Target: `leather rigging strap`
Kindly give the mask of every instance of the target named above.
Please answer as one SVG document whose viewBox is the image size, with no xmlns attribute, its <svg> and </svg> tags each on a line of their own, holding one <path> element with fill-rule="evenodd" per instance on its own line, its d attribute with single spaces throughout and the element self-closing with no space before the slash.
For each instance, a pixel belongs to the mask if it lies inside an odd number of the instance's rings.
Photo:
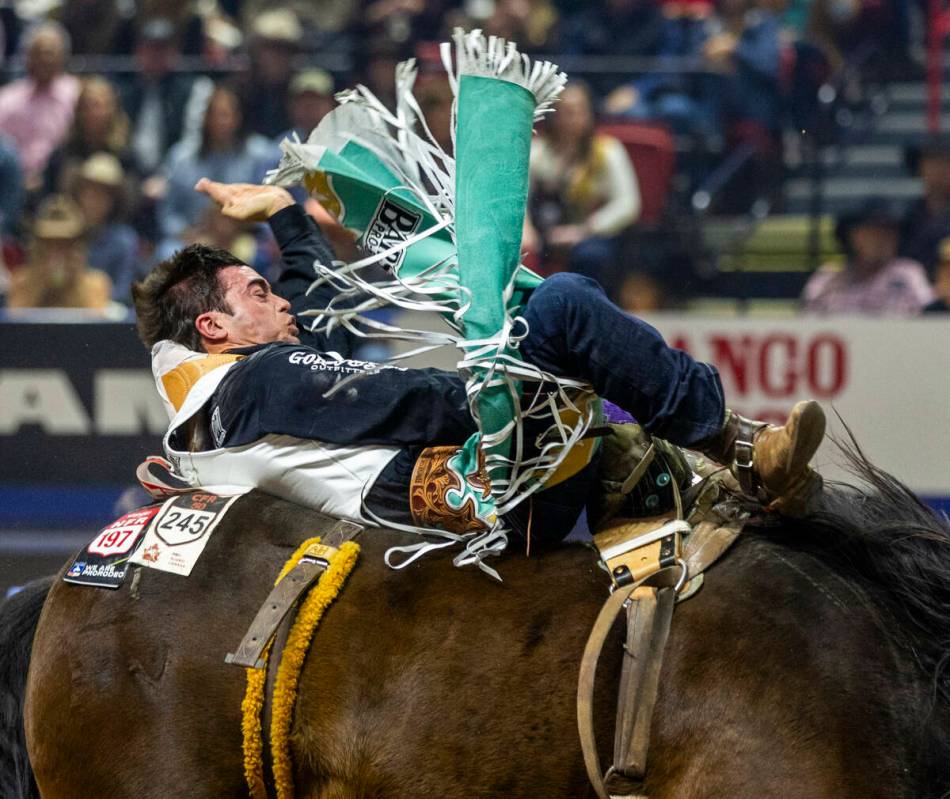
<svg viewBox="0 0 950 799">
<path fill-rule="evenodd" d="M 627 668 L 623 668 L 618 698 L 613 761 L 613 768 L 625 775 L 635 775 L 639 778 L 645 774 L 647 754 L 650 740 L 650 726 L 658 690 L 661 667 L 677 594 L 671 586 L 659 588 L 643 586 L 632 597 L 633 601 L 627 607 L 627 638 L 623 656 Z"/>
<path fill-rule="evenodd" d="M 583 756 L 589 779 L 600 799 L 612 799 L 606 784 L 615 772 L 631 778 L 643 777 L 649 740 L 649 727 L 658 686 L 660 669 L 678 586 L 663 585 L 672 575 L 685 576 L 684 567 L 678 563 L 660 569 L 626 586 L 616 588 L 598 614 L 583 654 L 578 683 L 578 727 Z M 593 702 L 596 671 L 603 647 L 617 617 L 626 607 L 628 628 L 614 745 L 614 763 L 606 774 L 602 771 L 594 733 Z M 641 640 L 649 643 L 642 651 L 635 648 Z"/>
<path fill-rule="evenodd" d="M 709 521 L 700 522 L 687 539 L 683 555 L 685 560 L 663 565 L 654 560 L 652 571 L 635 573 L 636 581 L 622 586 L 616 586 L 597 617 L 583 654 L 578 683 L 578 723 L 582 751 L 588 776 L 600 799 L 611 799 L 610 786 L 617 776 L 638 782 L 645 776 L 653 711 L 658 693 L 663 657 L 671 625 L 672 613 L 677 602 L 692 595 L 701 585 L 704 571 L 725 553 L 741 532 L 743 520 L 719 524 Z M 625 610 L 627 625 L 615 728 L 613 763 L 605 774 L 601 769 L 594 732 L 593 701 L 597 665 L 606 640 L 618 616 Z M 627 558 L 646 552 L 648 547 L 640 546 L 625 554 Z M 681 585 L 688 576 L 689 583 Z"/>
</svg>

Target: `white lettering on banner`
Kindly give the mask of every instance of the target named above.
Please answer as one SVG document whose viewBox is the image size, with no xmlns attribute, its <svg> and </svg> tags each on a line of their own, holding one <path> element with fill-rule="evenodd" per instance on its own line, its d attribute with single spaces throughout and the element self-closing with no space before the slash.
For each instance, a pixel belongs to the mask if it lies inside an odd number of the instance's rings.
<svg viewBox="0 0 950 799">
<path fill-rule="evenodd" d="M 24 425 L 39 425 L 48 435 L 87 435 L 90 431 L 91 425 L 86 411 L 65 372 L 58 370 L 0 370 L 0 435 L 14 434 Z"/>
<path fill-rule="evenodd" d="M 145 370 L 104 370 L 96 372 L 94 379 L 94 392 L 96 431 L 104 435 L 138 435 L 144 433 L 163 434 L 168 424 L 165 410 L 156 390 L 154 381 L 150 373 Z"/>
<path fill-rule="evenodd" d="M 37 424 L 47 435 L 56 436 L 97 434 L 124 436 L 151 434 L 161 435 L 167 426 L 167 418 L 150 373 L 146 370 L 98 370 L 93 377 L 93 407 L 94 425 L 65 370 L 23 370 L 0 370 L 0 435 L 14 435 L 23 427 Z"/>
</svg>

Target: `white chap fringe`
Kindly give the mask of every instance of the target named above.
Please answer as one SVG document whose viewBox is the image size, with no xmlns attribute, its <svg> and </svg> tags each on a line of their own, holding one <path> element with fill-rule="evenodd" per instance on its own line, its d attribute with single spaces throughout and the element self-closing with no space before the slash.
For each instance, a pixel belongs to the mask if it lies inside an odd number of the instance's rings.
<svg viewBox="0 0 950 799">
<path fill-rule="evenodd" d="M 389 110 L 363 85 L 336 95 L 340 104 L 305 141 L 284 140 L 279 167 L 268 174 L 267 182 L 284 186 L 299 184 L 328 150 L 338 154 L 349 140 L 374 152 L 401 182 L 400 191 L 407 191 L 437 222 L 395 246 L 348 264 L 314 264 L 317 275 L 309 290 L 329 283 L 338 295 L 328 308 L 303 314 L 314 317 L 310 330 L 330 333 L 337 325 L 362 338 L 413 341 L 420 345 L 399 359 L 451 344 L 463 351 L 457 369 L 466 382 L 470 410 L 478 420 L 477 395 L 487 387 L 505 386 L 513 399 L 515 418 L 501 430 L 481 440 L 500 521 L 490 531 L 463 535 L 397 525 L 404 529 L 441 539 L 389 550 L 385 562 L 399 569 L 431 550 L 455 544 L 464 546 L 453 562 L 459 566 L 473 564 L 499 580 L 500 576 L 484 560 L 503 551 L 508 539 L 502 516 L 544 486 L 593 422 L 592 390 L 585 382 L 556 377 L 510 355 L 527 335 L 527 321 L 507 314 L 502 329 L 492 338 L 474 341 L 461 337 L 461 319 L 471 304 L 467 290 L 460 286 L 455 253 L 412 277 L 372 282 L 360 272 L 390 259 L 392 255 L 444 229 L 455 240 L 455 161 L 436 141 L 413 94 L 416 72 L 412 59 L 396 67 L 396 111 Z M 460 75 L 478 75 L 512 82 L 530 91 L 535 99 L 535 122 L 551 110 L 567 79 L 551 62 L 536 62 L 519 52 L 515 44 L 476 30 L 466 34 L 458 28 L 454 34 L 457 71 L 452 70 L 452 44 L 442 45 L 442 56 L 456 100 L 453 105 L 452 136 L 454 144 L 459 80 Z M 386 306 L 440 314 L 452 332 L 437 332 L 403 329 L 364 317 L 365 312 Z M 524 438 L 524 420 L 550 418 L 549 427 L 529 449 Z M 493 446 L 511 440 L 508 457 L 488 453 Z M 578 420 L 572 427 L 561 420 L 563 411 L 577 412 Z M 504 294 L 507 307 L 514 289 L 514 275 Z M 396 563 L 395 554 L 409 556 Z"/>
<path fill-rule="evenodd" d="M 455 96 L 458 97 L 458 77 L 466 75 L 495 78 L 519 85 L 531 92 L 535 100 L 534 120 L 539 121 L 551 111 L 567 80 L 567 75 L 559 70 L 557 65 L 547 61 L 535 61 L 525 54 L 519 52 L 515 43 L 493 35 L 486 38 L 478 28 L 467 33 L 459 27 L 453 31 L 457 72 L 452 69 L 452 44 L 442 43 L 440 50 L 443 64 L 448 74 Z"/>
</svg>

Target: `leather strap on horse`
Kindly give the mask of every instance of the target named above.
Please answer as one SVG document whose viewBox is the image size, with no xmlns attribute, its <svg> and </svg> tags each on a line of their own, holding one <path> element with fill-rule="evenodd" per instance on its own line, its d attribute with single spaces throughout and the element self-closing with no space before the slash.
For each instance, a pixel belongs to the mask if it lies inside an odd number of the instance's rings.
<svg viewBox="0 0 950 799">
<path fill-rule="evenodd" d="M 325 570 L 330 556 L 338 545 L 356 536 L 364 528 L 351 522 L 338 520 L 324 539 L 324 543 L 313 545 L 286 575 L 282 575 L 259 610 L 235 652 L 226 655 L 224 662 L 248 668 L 263 669 L 266 664 L 262 656 L 282 621 L 302 595 Z"/>
<path fill-rule="evenodd" d="M 743 528 L 743 520 L 701 521 L 691 533 L 680 557 L 679 535 L 690 527 L 682 521 L 661 517 L 647 520 L 621 521 L 594 537 L 614 581 L 613 591 L 598 615 L 584 651 L 578 683 L 578 726 L 587 774 L 600 799 L 610 799 L 612 786 L 626 794 L 629 782 L 641 782 L 645 775 L 652 717 L 659 686 L 661 667 L 676 602 L 693 594 L 702 584 L 703 572 L 729 548 Z M 619 614 L 625 610 L 627 625 L 615 728 L 613 764 L 603 773 L 594 738 L 593 701 L 596 669 L 604 644 Z"/>
<path fill-rule="evenodd" d="M 269 668 L 246 668 L 247 686 L 242 707 L 242 728 L 245 774 L 251 799 L 267 799 L 276 794 L 277 799 L 293 799 L 293 771 L 290 748 L 290 731 L 296 699 L 297 680 L 309 647 L 311 637 L 324 612 L 337 596 L 356 561 L 359 548 L 353 541 L 339 539 L 353 536 L 352 530 L 343 534 L 337 527 L 329 537 L 340 543 L 338 548 L 322 544 L 319 538 L 305 540 L 285 565 L 277 579 L 277 584 L 289 578 L 304 560 L 326 556 L 326 566 L 320 570 L 320 581 L 302 600 L 286 636 L 282 634 L 273 643 L 274 651 L 270 651 L 271 643 L 265 644 L 262 656 Z M 280 624 L 281 630 L 291 621 L 288 615 Z M 269 780 L 267 766 L 272 766 L 273 780 Z M 269 662 L 276 662 L 276 672 L 270 671 Z M 358 532 L 362 527 L 346 523 Z M 269 746 L 265 745 L 265 735 L 269 738 Z"/>
<path fill-rule="evenodd" d="M 658 689 L 660 670 L 670 628 L 676 594 L 672 587 L 657 588 L 642 586 L 632 596 L 627 607 L 627 637 L 623 656 L 626 667 L 622 669 L 615 734 L 613 768 L 626 776 L 635 775 L 640 778 L 645 774 L 652 716 Z M 606 780 L 609 788 L 610 778 L 609 774 Z"/>
<path fill-rule="evenodd" d="M 589 779 L 600 799 L 611 799 L 607 784 L 615 774 L 635 779 L 642 777 L 645 771 L 647 750 L 649 745 L 649 728 L 659 681 L 659 675 L 677 592 L 685 573 L 685 566 L 680 562 L 650 573 L 633 583 L 614 590 L 598 615 L 583 654 L 578 683 L 578 727 L 583 756 Z M 594 732 L 593 701 L 596 670 L 606 640 L 617 617 L 626 607 L 628 629 L 618 706 L 618 718 L 614 746 L 614 764 L 604 773 L 601 768 Z M 655 585 L 676 572 L 680 578 L 675 586 Z"/>
</svg>

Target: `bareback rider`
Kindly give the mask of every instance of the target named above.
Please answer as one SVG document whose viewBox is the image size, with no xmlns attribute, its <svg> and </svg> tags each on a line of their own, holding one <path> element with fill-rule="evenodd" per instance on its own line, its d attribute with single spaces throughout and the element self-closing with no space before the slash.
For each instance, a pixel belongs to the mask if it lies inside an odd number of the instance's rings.
<svg viewBox="0 0 950 799">
<path fill-rule="evenodd" d="M 334 293 L 326 284 L 308 295 L 315 261 L 330 265 L 335 256 L 317 225 L 282 187 L 220 184 L 203 179 L 195 187 L 220 205 L 224 214 L 243 221 L 268 221 L 282 252 L 283 270 L 273 287 L 250 267 L 226 251 L 193 244 L 157 266 L 133 290 L 141 338 L 151 349 L 159 389 L 173 419 L 164 445 L 181 473 L 195 485 L 248 484 L 336 516 L 364 523 L 421 525 L 434 518 L 409 503 L 410 487 L 424 448 L 462 444 L 476 429 L 462 380 L 456 374 L 433 369 L 408 369 L 348 359 L 357 341 L 340 327 L 328 335 L 308 332 L 295 318 L 302 310 L 326 308 Z M 717 370 L 667 346 L 655 328 L 618 310 L 591 279 L 559 273 L 536 288 L 522 311 L 529 330 L 520 347 L 526 360 L 553 374 L 588 381 L 599 395 L 629 412 L 649 433 L 731 467 L 747 492 L 783 511 L 800 507 L 821 480 L 807 465 L 824 437 L 824 413 L 813 400 L 799 403 L 781 428 L 747 420 L 727 410 Z M 556 511 L 543 516 L 546 537 L 567 535 L 584 503 L 588 490 L 575 479 L 571 488 L 547 491 Z M 472 529 L 470 520 L 445 519 L 441 527 L 461 532 Z"/>
</svg>

